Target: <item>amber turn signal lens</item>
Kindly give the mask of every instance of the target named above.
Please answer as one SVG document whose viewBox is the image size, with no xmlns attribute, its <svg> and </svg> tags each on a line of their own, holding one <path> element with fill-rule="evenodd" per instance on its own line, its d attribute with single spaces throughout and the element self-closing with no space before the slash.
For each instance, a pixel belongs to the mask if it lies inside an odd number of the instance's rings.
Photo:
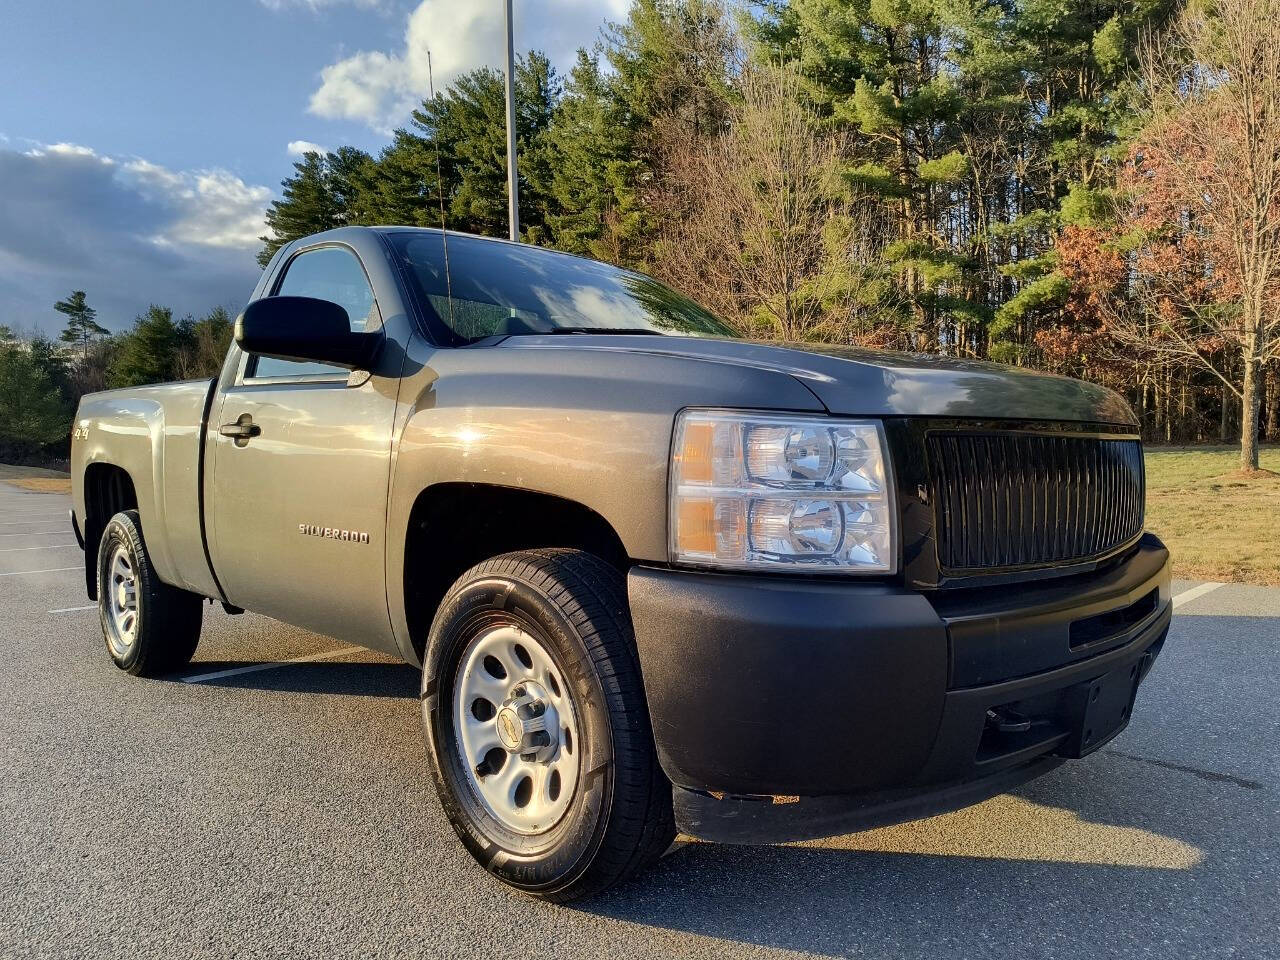
<svg viewBox="0 0 1280 960">
<path fill-rule="evenodd" d="M 710 422 L 696 422 L 688 424 L 683 432 L 683 444 L 677 455 L 677 469 L 682 480 L 687 483 L 712 483 L 714 472 L 714 454 L 715 424 Z M 710 509 L 710 501 L 706 503 Z"/>
<path fill-rule="evenodd" d="M 684 553 L 714 556 L 716 552 L 716 537 L 714 513 L 714 501 L 710 499 L 684 499 L 679 502 L 677 524 L 679 549 Z"/>
</svg>

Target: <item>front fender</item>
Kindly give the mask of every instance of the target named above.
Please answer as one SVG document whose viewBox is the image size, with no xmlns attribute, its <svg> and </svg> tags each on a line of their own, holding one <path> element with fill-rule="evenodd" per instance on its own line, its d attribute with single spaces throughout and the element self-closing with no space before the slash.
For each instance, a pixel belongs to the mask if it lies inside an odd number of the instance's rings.
<svg viewBox="0 0 1280 960">
<path fill-rule="evenodd" d="M 819 412 L 823 409 L 812 393 L 787 374 L 672 356 L 578 350 L 516 350 L 495 346 L 437 349 L 415 340 L 408 352 L 395 433 L 387 537 L 388 592 L 393 622 L 402 651 L 412 651 L 404 608 L 405 545 L 411 511 L 420 491 L 440 482 L 483 483 L 550 495 L 578 503 L 602 517 L 617 535 L 632 561 L 666 562 L 668 462 L 675 415 L 683 407 L 708 405 Z"/>
</svg>

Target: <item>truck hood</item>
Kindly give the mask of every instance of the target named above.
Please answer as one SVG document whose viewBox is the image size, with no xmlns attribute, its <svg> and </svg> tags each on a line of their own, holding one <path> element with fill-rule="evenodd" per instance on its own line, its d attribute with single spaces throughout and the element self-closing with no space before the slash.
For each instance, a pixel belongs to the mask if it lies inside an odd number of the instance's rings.
<svg viewBox="0 0 1280 960">
<path fill-rule="evenodd" d="M 666 336 L 573 334 L 569 335 L 511 337 L 502 345 L 518 348 L 563 348 L 651 354 L 742 366 L 788 374 L 803 383 L 832 414 L 859 416 L 933 416 L 961 418 L 1077 421 L 1137 426 L 1137 422 L 1128 404 L 1116 393 L 1102 386 L 1069 378 L 985 362 L 821 344 L 777 343 L 727 339 Z"/>
</svg>

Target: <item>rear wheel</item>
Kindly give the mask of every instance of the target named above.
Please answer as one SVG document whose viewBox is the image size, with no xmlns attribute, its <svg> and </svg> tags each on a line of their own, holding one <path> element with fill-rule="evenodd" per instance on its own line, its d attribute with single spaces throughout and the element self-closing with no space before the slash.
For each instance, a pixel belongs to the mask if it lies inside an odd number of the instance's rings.
<svg viewBox="0 0 1280 960">
<path fill-rule="evenodd" d="M 464 574 L 445 596 L 433 623 L 424 658 L 423 722 L 438 793 L 454 829 L 477 860 L 500 880 L 544 899 L 565 902 L 598 893 L 658 858 L 674 837 L 670 784 L 658 767 L 620 572 L 600 559 L 580 551 L 557 549 L 515 552 L 487 561 Z"/>
<path fill-rule="evenodd" d="M 133 675 L 153 676 L 171 672 L 188 663 L 197 648 L 202 622 L 202 597 L 163 583 L 156 574 L 147 552 L 137 511 L 129 510 L 116 514 L 108 523 L 99 544 L 97 564 L 100 621 L 108 652 L 117 666 Z"/>
</svg>

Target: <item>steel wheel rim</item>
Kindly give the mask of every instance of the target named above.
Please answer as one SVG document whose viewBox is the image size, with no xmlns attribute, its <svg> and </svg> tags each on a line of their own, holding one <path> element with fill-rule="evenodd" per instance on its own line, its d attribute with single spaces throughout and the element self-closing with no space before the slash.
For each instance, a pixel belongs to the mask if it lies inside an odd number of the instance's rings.
<svg viewBox="0 0 1280 960">
<path fill-rule="evenodd" d="M 573 800 L 579 777 L 581 743 L 577 713 L 565 676 L 540 640 L 514 625 L 505 624 L 482 631 L 464 650 L 454 684 L 454 717 L 455 744 L 469 787 L 488 813 L 510 832 L 528 836 L 546 833 L 562 819 Z M 539 730 L 546 732 L 551 743 L 539 745 Z M 524 733 L 518 746 L 512 722 Z"/>
<path fill-rule="evenodd" d="M 137 576 L 132 558 L 123 544 L 117 544 L 109 558 L 103 588 L 108 614 L 112 628 L 108 633 L 108 641 L 113 653 L 118 657 L 124 657 L 132 647 L 136 639 L 138 623 Z"/>
</svg>

